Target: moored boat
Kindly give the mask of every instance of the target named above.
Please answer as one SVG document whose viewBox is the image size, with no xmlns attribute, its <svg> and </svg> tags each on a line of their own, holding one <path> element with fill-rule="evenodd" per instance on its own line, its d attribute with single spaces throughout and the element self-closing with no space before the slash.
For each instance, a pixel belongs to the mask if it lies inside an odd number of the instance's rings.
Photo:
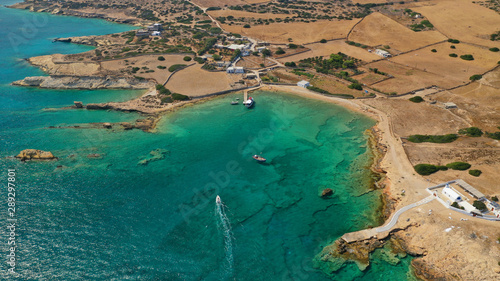
<svg viewBox="0 0 500 281">
<path fill-rule="evenodd" d="M 258 162 L 261 163 L 266 162 L 266 159 L 261 156 L 257 155 L 254 155 L 253 158 L 254 159 Z"/>
<path fill-rule="evenodd" d="M 253 98 L 251 97 L 250 97 L 245 101 L 242 103 L 248 108 L 249 108 L 253 107 L 255 103 Z"/>
<path fill-rule="evenodd" d="M 240 103 L 237 101 L 231 101 L 231 103 L 229 104 L 233 105 L 237 105 Z"/>
</svg>

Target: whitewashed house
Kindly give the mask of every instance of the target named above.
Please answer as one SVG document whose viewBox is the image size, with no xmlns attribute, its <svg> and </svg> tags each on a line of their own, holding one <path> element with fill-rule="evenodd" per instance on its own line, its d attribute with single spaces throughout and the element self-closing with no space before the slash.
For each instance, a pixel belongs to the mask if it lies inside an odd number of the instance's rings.
<svg viewBox="0 0 500 281">
<path fill-rule="evenodd" d="M 451 186 L 447 185 L 443 188 L 442 193 L 443 195 L 452 202 L 461 202 L 462 200 L 462 199 L 461 195 L 451 188 L 449 187 Z"/>
<path fill-rule="evenodd" d="M 226 70 L 227 73 L 232 73 L 236 74 L 241 73 L 245 73 L 244 68 L 242 67 L 228 67 Z"/>
<path fill-rule="evenodd" d="M 310 86 L 310 82 L 303 80 L 298 82 L 297 81 L 297 86 L 301 87 L 306 88 Z"/>
<path fill-rule="evenodd" d="M 384 50 L 378 49 L 376 49 L 375 51 L 375 55 L 376 54 L 385 58 L 391 57 L 392 55 L 388 52 Z"/>
</svg>

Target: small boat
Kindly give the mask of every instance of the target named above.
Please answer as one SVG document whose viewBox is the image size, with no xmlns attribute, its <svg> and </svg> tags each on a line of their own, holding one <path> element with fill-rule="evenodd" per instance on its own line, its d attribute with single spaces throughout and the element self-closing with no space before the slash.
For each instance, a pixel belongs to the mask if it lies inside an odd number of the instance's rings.
<svg viewBox="0 0 500 281">
<path fill-rule="evenodd" d="M 237 105 L 240 103 L 237 101 L 231 101 L 231 103 L 229 104 L 233 105 Z"/>
<path fill-rule="evenodd" d="M 221 200 L 219 196 L 217 194 L 216 199 L 216 204 L 220 205 L 221 204 Z"/>
<path fill-rule="evenodd" d="M 253 160 L 254 158 L 257 162 L 262 163 L 266 162 L 266 159 L 258 155 L 254 155 L 253 158 Z"/>
<path fill-rule="evenodd" d="M 255 103 L 252 97 L 250 97 L 245 101 L 243 103 L 247 108 L 249 108 L 253 107 Z"/>
<path fill-rule="evenodd" d="M 236 98 L 236 100 L 239 100 L 239 98 Z"/>
</svg>

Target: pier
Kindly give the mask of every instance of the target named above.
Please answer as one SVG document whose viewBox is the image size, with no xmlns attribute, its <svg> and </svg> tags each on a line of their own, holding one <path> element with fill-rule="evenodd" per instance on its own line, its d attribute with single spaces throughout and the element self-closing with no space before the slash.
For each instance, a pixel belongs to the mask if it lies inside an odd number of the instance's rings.
<svg viewBox="0 0 500 281">
<path fill-rule="evenodd" d="M 408 205 L 396 211 L 388 222 L 382 226 L 378 227 L 344 234 L 341 238 L 346 242 L 349 243 L 366 240 L 371 238 L 382 239 L 388 236 L 390 232 L 397 222 L 400 215 L 404 212 L 415 207 L 428 203 L 435 199 L 435 196 L 431 195 L 417 202 Z"/>
</svg>

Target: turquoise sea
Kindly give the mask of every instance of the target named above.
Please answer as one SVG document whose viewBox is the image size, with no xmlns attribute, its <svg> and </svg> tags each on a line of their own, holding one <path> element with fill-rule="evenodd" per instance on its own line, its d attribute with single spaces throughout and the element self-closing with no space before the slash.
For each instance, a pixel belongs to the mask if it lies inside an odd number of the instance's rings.
<svg viewBox="0 0 500 281">
<path fill-rule="evenodd" d="M 189 106 L 165 115 L 155 133 L 97 129 L 50 129 L 46 127 L 97 122 L 134 121 L 139 114 L 109 111 L 47 110 L 71 105 L 76 99 L 85 103 L 124 100 L 140 95 L 141 91 L 104 90 L 88 91 L 66 90 L 44 90 L 9 86 L 12 81 L 43 73 L 25 62 L 22 58 L 53 53 L 74 53 L 86 51 L 91 47 L 51 42 L 51 38 L 81 35 L 105 34 L 129 30 L 135 27 L 95 20 L 33 13 L 1 7 L 0 15 L 0 51 L 0 168 L 2 187 L 0 194 L 0 221 L 7 226 L 7 169 L 16 169 L 16 276 L 7 272 L 8 232 L 5 226 L 0 229 L 0 279 L 9 280 L 408 280 L 410 257 L 404 258 L 396 265 L 388 264 L 375 252 L 370 268 L 362 272 L 351 262 L 330 277 L 312 267 L 312 259 L 324 247 L 345 233 L 378 224 L 380 192 L 369 190 L 369 167 L 371 155 L 364 132 L 376 123 L 372 120 L 337 106 L 286 94 L 263 92 L 253 93 L 257 105 L 252 110 L 228 104 L 242 94 L 232 94 Z M 53 151 L 59 161 L 22 163 L 10 157 L 27 148 Z M 264 164 L 258 164 L 250 157 L 258 152 L 269 160 Z M 334 195 L 329 199 L 319 198 L 324 188 L 334 189 Z M 102 158 L 87 158 L 90 153 L 102 154 Z M 215 204 L 216 195 L 220 195 L 223 205 Z"/>
</svg>

